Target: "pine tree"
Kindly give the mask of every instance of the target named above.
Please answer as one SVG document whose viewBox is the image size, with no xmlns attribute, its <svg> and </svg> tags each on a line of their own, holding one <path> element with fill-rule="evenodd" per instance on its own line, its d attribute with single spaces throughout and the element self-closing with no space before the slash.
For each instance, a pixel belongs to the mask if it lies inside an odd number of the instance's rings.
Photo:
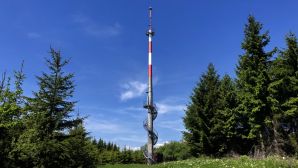
<svg viewBox="0 0 298 168">
<path fill-rule="evenodd" d="M 120 162 L 123 164 L 127 164 L 132 163 L 133 159 L 132 153 L 134 153 L 129 149 L 128 149 L 125 147 L 121 153 Z"/>
<path fill-rule="evenodd" d="M 275 152 L 278 153 L 282 153 L 284 149 L 286 153 L 290 153 L 295 152 L 292 150 L 296 148 L 296 152 L 298 153 L 298 122 L 298 82 L 298 49 L 297 38 L 293 33 L 289 33 L 286 37 L 287 48 L 283 51 L 281 51 L 278 57 L 274 60 L 273 65 L 271 69 L 271 74 L 272 82 L 269 89 L 271 95 L 270 100 L 272 104 L 272 110 L 274 113 L 274 120 L 273 124 L 275 132 L 274 141 L 273 143 Z"/>
<path fill-rule="evenodd" d="M 81 167 L 87 167 L 89 168 L 96 167 L 97 159 L 96 157 L 97 153 L 97 149 L 95 145 L 92 142 L 91 138 L 87 136 L 88 134 L 83 126 L 83 124 L 78 124 L 80 125 L 76 126 L 70 130 L 69 134 L 69 138 L 66 139 L 62 142 L 63 146 L 66 150 L 63 154 L 66 155 L 68 159 L 61 163 L 60 162 L 61 167 L 70 167 L 74 168 Z"/>
<path fill-rule="evenodd" d="M 267 32 L 263 34 L 261 33 L 262 27 L 263 27 L 261 23 L 257 22 L 253 16 L 249 16 L 248 23 L 245 27 L 245 35 L 244 40 L 242 43 L 242 49 L 246 52 L 240 56 L 239 63 L 237 67 L 237 78 L 238 76 L 237 85 L 239 90 L 238 95 L 240 102 L 238 109 L 241 113 L 244 123 L 247 122 L 248 124 L 248 128 L 242 128 L 248 131 L 243 133 L 249 139 L 250 139 L 254 146 L 254 154 L 259 154 L 264 155 L 266 150 L 265 147 L 272 142 L 270 142 L 267 135 L 270 129 L 267 124 L 272 122 L 272 113 L 270 107 L 270 102 L 268 102 L 269 95 L 268 91 L 268 87 L 270 83 L 270 79 L 268 73 L 270 65 L 270 59 L 276 50 L 268 52 L 264 51 L 264 47 L 268 45 L 270 38 Z"/>
<path fill-rule="evenodd" d="M 103 151 L 106 147 L 106 144 L 103 139 L 99 138 L 101 139 L 98 140 L 97 147 L 99 150 L 99 151 Z"/>
<path fill-rule="evenodd" d="M 197 156 L 200 154 L 211 155 L 215 155 L 219 149 L 220 139 L 217 131 L 214 127 L 216 121 L 215 117 L 219 106 L 218 99 L 220 80 L 219 82 L 219 77 L 214 68 L 213 64 L 210 64 L 206 73 L 201 76 L 200 80 L 195 88 L 191 97 L 191 102 L 187 107 L 186 114 L 184 118 L 184 122 L 186 130 L 188 130 L 184 132 L 184 138 L 189 145 L 190 146 L 192 155 Z"/>
<path fill-rule="evenodd" d="M 18 158 L 23 167 L 62 167 L 61 163 L 69 159 L 67 155 L 63 155 L 66 151 L 61 143 L 69 137 L 68 133 L 71 128 L 78 126 L 83 120 L 79 118 L 73 119 L 70 118 L 74 108 L 75 102 L 69 100 L 72 98 L 74 90 L 73 74 L 65 74 L 63 71 L 64 66 L 68 64 L 68 61 L 62 59 L 60 53 L 51 48 L 50 50 L 51 58 L 46 60 L 49 71 L 48 73 L 43 73 L 42 76 L 38 77 L 39 91 L 34 93 L 34 98 L 30 98 L 27 108 L 29 113 L 28 117 L 26 119 L 26 131 L 21 136 L 15 146 L 14 153 L 18 154 Z"/>
<path fill-rule="evenodd" d="M 214 128 L 219 134 L 218 135 L 221 139 L 219 153 L 224 154 L 228 152 L 234 153 L 238 153 L 243 154 L 244 150 L 240 145 L 239 142 L 244 142 L 241 136 L 241 132 L 242 132 L 241 128 L 239 127 L 242 123 L 238 113 L 236 110 L 236 108 L 238 105 L 236 90 L 236 86 L 235 83 L 229 75 L 225 75 L 221 80 L 220 82 L 219 91 L 219 106 L 218 110 L 216 114 L 216 120 Z"/>
</svg>

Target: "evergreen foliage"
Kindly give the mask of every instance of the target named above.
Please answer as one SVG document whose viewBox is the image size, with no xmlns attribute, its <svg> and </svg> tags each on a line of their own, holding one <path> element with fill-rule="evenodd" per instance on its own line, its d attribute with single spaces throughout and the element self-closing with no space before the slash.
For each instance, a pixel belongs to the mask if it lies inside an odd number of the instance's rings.
<svg viewBox="0 0 298 168">
<path fill-rule="evenodd" d="M 63 147 L 67 150 L 64 154 L 67 158 L 71 158 L 62 164 L 65 167 L 96 167 L 97 165 L 98 158 L 96 157 L 97 155 L 97 150 L 96 146 L 93 145 L 90 137 L 87 137 L 88 134 L 87 134 L 85 129 L 81 123 L 77 126 L 72 128 L 69 133 L 69 138 L 68 138 L 62 142 Z"/>
<path fill-rule="evenodd" d="M 236 80 L 225 74 L 221 79 L 212 63 L 208 66 L 207 71 L 203 73 L 193 91 L 183 119 L 186 130 L 183 134 L 184 142 L 171 142 L 157 149 L 156 157 L 161 161 L 181 160 L 200 155 L 217 156 L 240 154 L 265 157 L 272 154 L 283 155 L 298 155 L 298 42 L 294 33 L 289 33 L 286 37 L 287 47 L 279 52 L 276 58 L 273 57 L 277 50 L 265 51 L 270 41 L 268 32 L 262 33 L 262 24 L 253 17 L 249 15 L 248 22 L 245 26 L 242 47 L 244 53 L 240 56 L 236 71 Z M 27 97 L 23 96 L 22 84 L 25 77 L 22 64 L 20 71 L 15 71 L 13 81 L 3 73 L 0 85 L 0 167 L 22 167 L 26 168 L 39 167 L 86 167 L 90 168 L 105 164 L 119 164 L 146 163 L 142 150 L 132 150 L 128 148 L 121 149 L 114 143 L 89 138 L 84 126 L 84 118 L 72 116 L 76 102 L 72 100 L 75 87 L 73 74 L 64 72 L 64 67 L 70 62 L 63 59 L 60 52 L 50 48 L 50 59 L 46 59 L 48 70 L 37 77 L 39 89 L 33 93 L 33 97 Z"/>
<path fill-rule="evenodd" d="M 184 119 L 184 123 L 187 131 L 184 132 L 184 139 L 190 147 L 193 156 L 203 155 L 216 156 L 240 154 L 248 154 L 253 156 L 262 157 L 274 154 L 281 155 L 290 155 L 298 153 L 298 135 L 297 131 L 298 111 L 298 94 L 297 89 L 298 83 L 298 42 L 293 32 L 286 36 L 287 48 L 279 53 L 278 58 L 272 58 L 278 49 L 275 48 L 271 51 L 265 51 L 270 39 L 268 32 L 262 33 L 262 24 L 255 20 L 254 16 L 249 16 L 244 31 L 244 39 L 242 43 L 242 47 L 244 54 L 240 56 L 236 71 L 237 76 L 235 81 L 226 75 L 221 79 L 217 75 L 213 65 L 209 65 L 207 72 L 202 75 L 197 85 L 193 91 Z"/>
<path fill-rule="evenodd" d="M 293 153 L 294 152 L 298 152 L 297 144 L 298 142 L 298 128 L 297 122 L 298 120 L 298 49 L 297 38 L 293 33 L 289 33 L 286 37 L 286 41 L 287 47 L 284 51 L 281 51 L 279 55 L 273 62 L 271 70 L 271 74 L 272 82 L 269 89 L 271 95 L 270 100 L 272 104 L 271 108 L 274 113 L 274 125 L 276 135 L 273 143 L 275 151 L 280 153 L 287 152 Z"/>
<path fill-rule="evenodd" d="M 216 71 L 213 64 L 209 64 L 207 72 L 203 74 L 193 92 L 190 103 L 187 107 L 186 114 L 184 120 L 185 126 L 187 130 L 184 134 L 185 139 L 190 145 L 191 152 L 194 156 L 198 156 L 199 153 L 203 153 L 209 155 L 213 155 L 217 153 L 221 147 L 219 145 L 218 141 L 221 141 L 221 134 L 219 130 L 215 128 L 217 117 L 218 110 L 220 106 L 219 101 L 219 89 L 220 83 L 219 76 Z"/>
<path fill-rule="evenodd" d="M 191 97 L 191 103 L 188 105 L 184 119 L 184 123 L 187 130 L 184 133 L 184 138 L 190 147 L 191 152 L 193 156 L 204 155 L 221 156 L 229 152 L 243 153 L 243 147 L 237 143 L 243 139 L 241 135 L 242 132 L 240 115 L 236 112 L 237 102 L 237 95 L 235 82 L 227 75 L 220 79 L 212 63 L 210 64 L 206 73 L 203 74 Z"/>
<path fill-rule="evenodd" d="M 47 59 L 47 65 L 49 69 L 48 73 L 44 72 L 41 76 L 37 77 L 40 91 L 34 92 L 34 98 L 28 98 L 28 101 L 25 107 L 27 114 L 23 119 L 25 129 L 13 144 L 13 149 L 10 151 L 9 156 L 14 159 L 15 166 L 28 167 L 76 167 L 80 166 L 87 167 L 91 167 L 95 166 L 90 155 L 85 131 L 80 125 L 82 122 L 82 118 L 71 118 L 75 102 L 69 100 L 72 98 L 74 90 L 73 78 L 73 74 L 65 74 L 63 67 L 69 63 L 61 57 L 60 53 L 51 48 L 50 52 L 51 56 L 51 59 Z"/>
<path fill-rule="evenodd" d="M 93 143 L 95 147 L 96 145 L 98 154 L 97 155 L 98 162 L 100 165 L 109 164 L 121 164 L 140 163 L 145 163 L 145 160 L 144 155 L 142 150 L 132 150 L 128 148 L 124 147 L 121 151 L 120 149 L 117 145 L 111 142 L 107 142 L 102 139 L 99 139 L 97 142 L 94 138 Z"/>
<path fill-rule="evenodd" d="M 23 129 L 23 123 L 22 119 L 25 114 L 24 106 L 25 100 L 23 96 L 23 90 L 21 86 L 25 77 L 22 70 L 24 65 L 22 64 L 21 70 L 14 73 L 15 85 L 14 89 L 11 88 L 11 83 L 10 78 L 6 78 L 6 73 L 4 73 L 0 82 L 0 150 L 0 164 L 3 167 L 8 167 L 14 164 L 14 159 L 9 157 L 9 153 L 12 149 L 12 145 L 19 136 Z"/>
<path fill-rule="evenodd" d="M 122 150 L 115 144 L 111 142 L 106 142 L 100 138 L 98 141 L 89 137 L 83 125 L 84 118 L 76 117 L 71 116 L 76 102 L 72 101 L 74 90 L 73 74 L 64 72 L 64 68 L 70 61 L 64 60 L 59 51 L 50 48 L 50 59 L 46 59 L 47 65 L 49 70 L 41 75 L 37 77 L 39 88 L 38 92 L 33 92 L 34 97 L 24 97 L 22 86 L 25 76 L 22 71 L 23 64 L 20 71 L 15 71 L 14 82 L 14 87 L 11 87 L 11 79 L 4 73 L 0 82 L 0 163 L 1 167 L 21 167 L 25 168 L 40 167 L 53 167 L 57 168 L 62 167 L 83 167 L 90 168 L 95 167 L 99 164 L 134 163 L 144 163 L 145 159 L 141 150 L 134 151 L 126 148 Z"/>
<path fill-rule="evenodd" d="M 167 143 L 160 147 L 156 149 L 156 152 L 162 154 L 163 158 L 162 160 L 167 162 L 170 161 L 184 160 L 189 158 L 191 157 L 190 150 L 187 144 L 183 142 L 177 142 L 173 141 L 168 143 Z"/>
<path fill-rule="evenodd" d="M 240 146 L 239 141 L 245 142 L 244 141 L 241 135 L 242 131 L 243 131 L 241 125 L 241 119 L 240 114 L 235 110 L 238 105 L 236 86 L 235 82 L 234 81 L 229 75 L 225 75 L 221 80 L 220 82 L 219 91 L 219 95 L 218 95 L 220 107 L 218 109 L 216 118 L 215 122 L 215 126 L 216 132 L 220 132 L 221 138 L 219 152 L 221 155 L 225 154 L 229 152 L 234 153 L 243 153 L 245 146 Z"/>
<path fill-rule="evenodd" d="M 251 141 L 253 148 L 253 153 L 257 155 L 264 155 L 265 151 L 266 151 L 265 147 L 269 145 L 271 142 L 268 134 L 271 134 L 271 123 L 273 116 L 270 106 L 268 89 L 270 82 L 270 78 L 268 73 L 270 66 L 270 60 L 275 51 L 275 50 L 267 52 L 263 49 L 269 44 L 270 39 L 268 32 L 261 34 L 262 24 L 256 21 L 253 16 L 249 16 L 248 23 L 245 27 L 244 34 L 245 32 L 244 40 L 242 43 L 242 48 L 245 53 L 240 56 L 239 63 L 236 70 L 237 76 L 238 97 L 240 101 L 237 109 L 241 114 L 248 124 L 244 130 L 242 135 Z"/>
</svg>

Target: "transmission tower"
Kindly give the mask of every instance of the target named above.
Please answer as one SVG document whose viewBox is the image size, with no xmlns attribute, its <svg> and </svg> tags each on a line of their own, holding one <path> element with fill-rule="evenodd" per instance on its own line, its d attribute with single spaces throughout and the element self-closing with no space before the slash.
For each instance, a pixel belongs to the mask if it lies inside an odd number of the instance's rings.
<svg viewBox="0 0 298 168">
<path fill-rule="evenodd" d="M 150 165 L 154 163 L 155 163 L 154 154 L 154 145 L 156 144 L 158 140 L 158 136 L 156 132 L 153 127 L 153 122 L 156 118 L 157 116 L 157 111 L 156 107 L 153 102 L 153 97 L 152 72 L 152 39 L 155 33 L 154 32 L 152 28 L 152 9 L 151 4 L 150 2 L 149 13 L 149 26 L 148 30 L 146 34 L 148 37 L 148 43 L 149 41 L 148 50 L 148 84 L 147 101 L 144 106 L 144 108 L 148 110 L 148 115 L 146 119 L 144 121 L 143 125 L 148 134 L 148 137 L 147 148 L 144 153 L 145 156 L 147 160 L 147 164 Z"/>
</svg>

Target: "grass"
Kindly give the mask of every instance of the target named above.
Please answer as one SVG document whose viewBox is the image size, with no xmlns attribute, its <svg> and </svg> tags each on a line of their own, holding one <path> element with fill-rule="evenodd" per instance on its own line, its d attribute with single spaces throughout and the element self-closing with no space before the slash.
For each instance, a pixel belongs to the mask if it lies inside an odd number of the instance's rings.
<svg viewBox="0 0 298 168">
<path fill-rule="evenodd" d="M 137 164 L 121 165 L 109 165 L 101 166 L 98 168 L 146 168 L 150 167 L 155 168 L 298 168 L 298 160 L 289 158 L 288 159 L 284 159 L 280 157 L 271 157 L 264 159 L 252 159 L 248 157 L 244 156 L 237 158 L 227 158 L 219 159 L 203 158 L 186 160 L 182 161 L 170 162 L 158 164 L 151 166 Z"/>
</svg>

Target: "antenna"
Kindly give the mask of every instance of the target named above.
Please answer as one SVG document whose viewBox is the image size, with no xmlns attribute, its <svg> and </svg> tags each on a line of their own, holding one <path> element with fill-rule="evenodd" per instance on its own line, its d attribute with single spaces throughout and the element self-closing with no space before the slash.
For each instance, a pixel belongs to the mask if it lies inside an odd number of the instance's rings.
<svg viewBox="0 0 298 168">
<path fill-rule="evenodd" d="M 149 0 L 149 26 L 148 30 L 146 34 L 148 37 L 148 84 L 147 101 L 145 105 L 144 106 L 145 109 L 147 109 L 148 113 L 147 119 L 144 120 L 143 125 L 148 134 L 148 137 L 147 148 L 144 153 L 145 158 L 146 157 L 148 166 L 149 165 L 151 165 L 156 162 L 155 161 L 154 156 L 154 150 L 153 146 L 157 143 L 158 139 L 158 136 L 153 127 L 153 121 L 156 119 L 157 115 L 157 111 L 156 107 L 153 102 L 153 94 L 152 75 L 153 77 L 152 68 L 152 39 L 155 33 L 154 32 L 152 26 L 152 13 L 153 9 L 151 6 L 151 0 Z"/>
</svg>

